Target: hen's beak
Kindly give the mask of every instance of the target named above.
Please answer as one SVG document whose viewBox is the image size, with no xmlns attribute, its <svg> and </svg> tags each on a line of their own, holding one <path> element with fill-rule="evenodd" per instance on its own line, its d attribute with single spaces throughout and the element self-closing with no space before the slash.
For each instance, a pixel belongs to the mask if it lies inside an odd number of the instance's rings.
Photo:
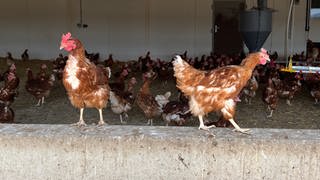
<svg viewBox="0 0 320 180">
<path fill-rule="evenodd" d="M 269 62 L 271 61 L 269 55 L 266 59 L 268 63 Z"/>
<path fill-rule="evenodd" d="M 62 46 L 60 46 L 60 50 L 61 50 L 65 47 Z"/>
</svg>

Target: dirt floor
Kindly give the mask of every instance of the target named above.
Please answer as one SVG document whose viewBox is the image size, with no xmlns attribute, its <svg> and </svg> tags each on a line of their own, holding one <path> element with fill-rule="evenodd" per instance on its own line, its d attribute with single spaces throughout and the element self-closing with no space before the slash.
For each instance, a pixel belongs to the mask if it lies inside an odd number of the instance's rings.
<svg viewBox="0 0 320 180">
<path fill-rule="evenodd" d="M 310 129 L 320 129 L 320 105 L 314 105 L 314 101 L 306 90 L 302 90 L 295 98 L 292 106 L 286 105 L 285 100 L 281 99 L 279 105 L 272 118 L 266 118 L 266 106 L 261 99 L 261 87 L 250 105 L 240 101 L 237 106 L 236 119 L 241 127 L 258 128 L 277 128 Z M 25 68 L 29 67 L 33 69 L 36 74 L 41 63 L 46 62 L 52 68 L 52 64 L 48 61 L 31 60 L 27 62 L 16 61 L 18 74 L 21 80 L 19 90 L 19 95 L 12 106 L 15 113 L 15 120 L 17 123 L 36 124 L 70 124 L 79 121 L 79 110 L 74 108 L 70 103 L 61 81 L 56 81 L 49 97 L 45 100 L 45 104 L 39 108 L 34 105 L 37 103 L 33 96 L 27 93 L 24 86 L 26 79 Z M 151 90 L 153 94 L 164 93 L 167 91 L 172 91 L 171 101 L 177 98 L 177 93 L 173 79 L 166 84 L 156 80 L 151 84 Z M 133 125 L 146 125 L 147 122 L 142 112 L 135 104 L 129 114 L 129 118 L 126 124 Z M 98 110 L 94 109 L 85 109 L 84 114 L 85 121 L 89 124 L 97 123 L 99 118 Z M 109 107 L 103 110 L 104 119 L 110 124 L 120 124 L 119 116 L 113 113 Z M 194 117 L 188 121 L 187 126 L 198 126 L 198 119 Z M 6 69 L 5 61 L 0 59 L 0 73 Z M 165 125 L 165 123 L 159 118 L 154 121 L 154 125 Z M 207 118 L 213 121 L 217 120 L 216 114 L 212 113 Z M 138 82 L 135 93 L 141 85 L 141 76 L 137 77 Z"/>
</svg>

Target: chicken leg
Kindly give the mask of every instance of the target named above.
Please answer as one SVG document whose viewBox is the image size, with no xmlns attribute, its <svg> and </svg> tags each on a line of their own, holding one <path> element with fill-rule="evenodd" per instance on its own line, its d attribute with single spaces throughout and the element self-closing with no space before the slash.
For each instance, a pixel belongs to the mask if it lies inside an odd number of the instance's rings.
<svg viewBox="0 0 320 180">
<path fill-rule="evenodd" d="M 44 104 L 44 96 L 40 99 L 39 99 L 37 104 L 36 105 L 36 106 L 40 106 Z"/>
<path fill-rule="evenodd" d="M 268 109 L 270 112 L 269 116 L 268 114 L 267 117 L 267 118 L 271 118 L 273 114 L 273 109 L 271 109 L 268 105 Z"/>
<path fill-rule="evenodd" d="M 102 109 L 98 109 L 100 118 L 98 125 L 101 126 L 105 124 L 104 119 L 103 121 Z"/>
<path fill-rule="evenodd" d="M 153 119 L 148 119 L 147 125 L 153 126 Z"/>
<path fill-rule="evenodd" d="M 39 107 L 40 105 L 41 107 L 41 99 L 39 99 L 37 104 L 35 106 Z"/>
<path fill-rule="evenodd" d="M 125 116 L 123 117 L 127 119 L 128 117 L 129 116 L 125 113 L 120 113 L 120 120 L 121 124 L 126 124 L 127 122 L 123 120 L 123 118 L 122 114 Z"/>
<path fill-rule="evenodd" d="M 209 131 L 210 127 L 211 128 L 217 127 L 215 125 L 207 126 L 205 126 L 203 120 L 203 116 L 201 115 L 198 116 L 200 124 L 199 126 L 199 130 L 204 130 Z"/>
<path fill-rule="evenodd" d="M 233 118 L 235 111 L 235 105 L 234 101 L 229 101 L 233 103 L 227 104 L 221 111 L 221 112 L 224 118 L 229 120 L 230 123 L 235 127 L 234 131 L 240 132 L 246 134 L 251 134 L 249 133 L 250 129 L 244 129 L 240 128 L 234 120 Z"/>
<path fill-rule="evenodd" d="M 44 104 L 44 97 L 45 99 L 44 95 L 41 100 L 41 105 Z"/>
<path fill-rule="evenodd" d="M 86 126 L 86 124 L 84 120 L 83 119 L 83 114 L 84 108 L 80 108 L 80 118 L 78 122 L 71 125 L 82 126 Z"/>
<path fill-rule="evenodd" d="M 233 119 L 232 117 L 231 119 L 228 120 L 232 123 L 231 124 L 236 128 L 232 131 L 235 131 L 240 132 L 246 134 L 251 134 L 249 133 L 250 129 L 243 129 L 238 126 Z"/>
</svg>

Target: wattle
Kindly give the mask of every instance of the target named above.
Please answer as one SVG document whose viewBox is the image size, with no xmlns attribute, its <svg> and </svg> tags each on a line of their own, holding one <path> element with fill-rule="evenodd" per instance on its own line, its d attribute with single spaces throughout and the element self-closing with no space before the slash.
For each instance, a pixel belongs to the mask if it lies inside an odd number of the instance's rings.
<svg viewBox="0 0 320 180">
<path fill-rule="evenodd" d="M 260 64 L 265 65 L 267 61 L 266 62 L 266 58 L 265 60 L 264 58 L 260 60 Z"/>
</svg>

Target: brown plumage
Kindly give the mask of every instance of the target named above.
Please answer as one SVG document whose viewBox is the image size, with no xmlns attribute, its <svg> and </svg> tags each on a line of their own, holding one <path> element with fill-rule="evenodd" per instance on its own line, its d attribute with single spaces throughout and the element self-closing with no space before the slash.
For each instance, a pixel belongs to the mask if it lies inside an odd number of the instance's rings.
<svg viewBox="0 0 320 180">
<path fill-rule="evenodd" d="M 153 118 L 160 115 L 161 113 L 160 108 L 154 96 L 151 94 L 150 89 L 149 89 L 152 77 L 155 75 L 154 72 L 148 72 L 143 75 L 144 81 L 142 86 L 136 96 L 136 102 L 137 104 L 143 112 L 148 121 L 148 124 L 151 125 L 153 124 Z"/>
<path fill-rule="evenodd" d="M 68 58 L 66 55 L 65 58 L 62 54 L 58 54 L 60 55 L 53 61 L 53 71 L 58 79 L 61 80 L 63 75 L 63 71 L 66 64 L 66 62 Z"/>
<path fill-rule="evenodd" d="M 4 104 L 5 103 L 0 102 L 0 123 L 14 123 L 14 111 L 9 107 Z"/>
<path fill-rule="evenodd" d="M 154 72 L 153 71 L 149 71 L 143 74 L 143 84 L 136 96 L 135 100 L 138 106 L 143 112 L 148 121 L 148 124 L 151 125 L 153 124 L 153 119 L 158 116 L 160 116 L 162 111 L 162 107 L 168 102 L 167 98 L 165 102 L 164 100 L 166 99 L 162 98 L 159 98 L 158 102 L 155 97 L 151 94 L 150 89 L 150 84 L 152 80 L 156 77 Z M 168 96 L 164 97 L 168 98 Z"/>
<path fill-rule="evenodd" d="M 48 97 L 52 88 L 54 84 L 55 78 L 53 74 L 51 74 L 48 78 L 36 77 L 33 76 L 33 73 L 30 68 L 27 68 L 27 80 L 25 84 L 25 88 L 27 92 L 28 92 L 35 97 L 38 101 L 39 102 L 35 105 L 38 106 L 39 106 L 43 105 L 45 97 Z"/>
<path fill-rule="evenodd" d="M 119 114 L 121 124 L 125 123 L 122 116 L 123 115 L 126 117 L 124 118 L 128 118 L 128 116 L 127 112 L 132 109 L 132 107 L 135 98 L 133 92 L 133 88 L 136 83 L 136 80 L 133 76 L 128 82 L 127 90 L 125 91 L 110 91 L 110 103 L 111 109 L 114 113 Z"/>
<path fill-rule="evenodd" d="M 30 59 L 29 58 L 28 49 L 25 49 L 21 56 L 22 61 L 26 61 Z"/>
<path fill-rule="evenodd" d="M 169 124 L 181 126 L 184 125 L 185 125 L 186 121 L 191 117 L 191 112 L 190 114 L 189 106 L 187 102 L 179 101 L 170 101 L 163 107 L 162 118 L 165 122 L 168 127 Z"/>
<path fill-rule="evenodd" d="M 123 69 L 120 74 L 118 78 L 116 78 L 115 82 L 109 83 L 110 89 L 113 91 L 121 92 L 125 90 L 125 79 L 128 75 L 128 73 L 127 69 Z"/>
<path fill-rule="evenodd" d="M 106 67 L 112 67 L 114 63 L 113 56 L 112 54 L 109 54 L 108 60 L 107 58 L 104 62 Z"/>
<path fill-rule="evenodd" d="M 296 76 L 292 77 L 285 78 L 284 80 L 276 79 L 274 79 L 276 89 L 279 97 L 282 98 L 286 99 L 286 101 L 287 105 L 291 106 L 292 105 L 292 101 L 294 97 L 300 89 L 302 84 L 301 84 L 300 80 L 302 79 L 302 76 L 298 73 Z"/>
<path fill-rule="evenodd" d="M 203 116 L 204 116 L 211 112 L 220 111 L 225 119 L 229 120 L 236 129 L 236 130 L 244 133 L 249 130 L 240 128 L 234 121 L 235 109 L 236 104 L 235 100 L 242 89 L 250 78 L 253 70 L 258 64 L 265 64 L 269 57 L 263 48 L 260 52 L 249 54 L 242 62 L 239 66 L 226 66 L 209 71 L 201 71 L 194 68 L 187 63 L 178 56 L 176 58 L 173 63 L 175 72 L 174 75 L 177 79 L 177 86 L 185 95 L 189 97 L 189 104 L 192 115 L 198 116 L 200 123 L 199 129 L 208 130 L 210 127 L 204 125 L 203 120 Z"/>
<path fill-rule="evenodd" d="M 68 95 L 72 105 L 80 109 L 80 117 L 79 121 L 76 125 L 85 125 L 83 118 L 83 112 L 84 108 L 95 108 L 99 110 L 100 119 L 99 121 L 99 125 L 105 124 L 102 114 L 102 109 L 106 107 L 109 97 L 109 93 L 110 89 L 108 83 L 110 76 L 110 69 L 102 66 L 96 65 L 92 63 L 85 57 L 85 53 L 84 48 L 81 42 L 77 39 L 71 38 L 71 34 L 69 33 L 62 36 L 62 39 L 60 49 L 64 48 L 65 50 L 69 52 L 68 58 L 63 74 L 63 83 Z"/>
<path fill-rule="evenodd" d="M 255 77 L 256 76 L 252 76 L 248 81 L 246 86 L 244 87 L 242 91 L 242 96 L 243 94 L 246 103 L 251 104 L 252 100 L 256 95 L 256 91 L 257 91 L 259 86 L 257 81 Z"/>
<path fill-rule="evenodd" d="M 12 64 L 9 68 L 9 70 L 5 73 L 4 78 L 4 85 L 0 90 L 0 101 L 2 101 L 6 106 L 10 106 L 18 95 L 18 89 L 20 81 L 19 77 L 17 77 L 16 73 L 16 69 L 14 64 Z"/>
<path fill-rule="evenodd" d="M 278 103 L 279 98 L 278 96 L 278 92 L 276 88 L 275 87 L 273 80 L 270 78 L 269 77 L 267 85 L 264 90 L 262 96 L 263 102 L 267 104 L 268 111 L 270 111 L 270 113 L 266 116 L 269 118 L 271 118 L 273 114 L 273 112 L 276 108 Z"/>
</svg>

